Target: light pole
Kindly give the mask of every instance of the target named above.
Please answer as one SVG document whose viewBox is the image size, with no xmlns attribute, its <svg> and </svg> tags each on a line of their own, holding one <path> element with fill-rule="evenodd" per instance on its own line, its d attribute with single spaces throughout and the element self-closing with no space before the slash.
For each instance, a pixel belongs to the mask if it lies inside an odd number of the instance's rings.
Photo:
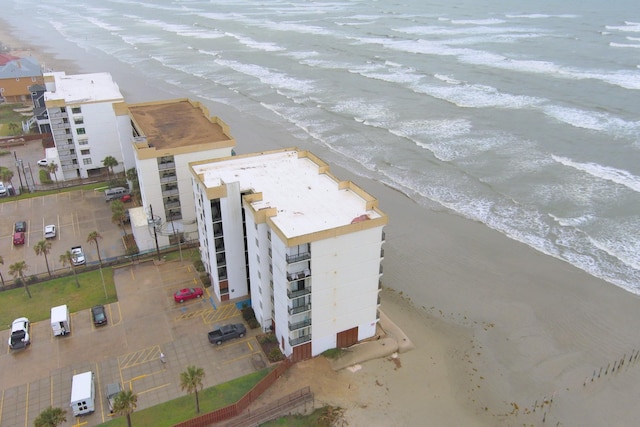
<svg viewBox="0 0 640 427">
<path fill-rule="evenodd" d="M 20 191 L 22 194 L 23 190 L 23 185 L 22 178 L 20 173 L 20 169 L 19 164 L 20 166 L 20 162 L 17 158 L 17 155 L 15 151 L 14 150 L 14 155 L 16 168 L 18 172 L 20 183 Z M 26 180 L 26 177 L 25 178 Z"/>
<path fill-rule="evenodd" d="M 174 213 L 175 212 L 171 211 L 171 223 L 173 231 L 174 237 L 176 237 L 178 242 L 180 258 L 180 259 L 182 263 L 183 259 L 181 249 L 181 236 L 177 236 L 174 224 Z"/>
<path fill-rule="evenodd" d="M 157 254 L 158 260 L 159 262 L 161 259 L 158 243 L 157 232 L 157 223 L 156 219 L 153 214 L 152 204 L 150 206 L 151 220 L 153 223 L 154 236 Z"/>
</svg>

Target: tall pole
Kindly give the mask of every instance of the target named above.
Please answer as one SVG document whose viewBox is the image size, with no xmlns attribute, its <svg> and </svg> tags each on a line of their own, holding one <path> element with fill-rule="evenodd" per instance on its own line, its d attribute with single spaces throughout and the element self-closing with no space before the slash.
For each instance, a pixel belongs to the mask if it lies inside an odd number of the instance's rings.
<svg viewBox="0 0 640 427">
<path fill-rule="evenodd" d="M 177 238 L 179 249 L 181 263 L 183 260 L 181 249 L 181 236 L 177 236 L 174 224 L 174 218 L 173 220 L 174 213 L 175 212 L 171 211 L 171 221 L 174 237 L 175 238 Z"/>
<path fill-rule="evenodd" d="M 22 178 L 20 172 L 19 163 L 18 161 L 16 152 L 14 150 L 14 155 L 16 168 L 18 172 L 20 183 L 20 191 L 22 194 L 23 190 L 23 185 Z"/>
<path fill-rule="evenodd" d="M 150 205 L 150 210 L 151 216 L 153 223 L 154 236 L 157 254 L 158 260 L 159 262 L 161 259 L 158 242 L 157 233 L 157 228 L 155 216 L 154 217 L 153 212 L 152 205 Z"/>
</svg>

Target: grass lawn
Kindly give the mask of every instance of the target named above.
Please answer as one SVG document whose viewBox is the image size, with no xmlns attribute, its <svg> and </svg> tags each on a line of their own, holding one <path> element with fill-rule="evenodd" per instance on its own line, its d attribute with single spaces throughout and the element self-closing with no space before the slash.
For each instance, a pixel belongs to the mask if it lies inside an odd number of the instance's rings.
<svg viewBox="0 0 640 427">
<path fill-rule="evenodd" d="M 100 188 L 107 188 L 107 183 L 103 182 L 99 182 L 80 186 L 55 188 L 55 189 L 33 192 L 31 193 L 25 192 L 17 196 L 4 197 L 0 199 L 0 203 L 11 201 L 27 199 L 44 196 L 52 194 L 75 191 L 82 190 L 88 191 Z"/>
<path fill-rule="evenodd" d="M 0 329 L 8 328 L 11 322 L 16 318 L 24 316 L 29 318 L 31 322 L 35 322 L 49 319 L 51 307 L 67 304 L 71 313 L 86 309 L 98 304 L 105 304 L 117 301 L 117 297 L 111 268 L 102 268 L 108 297 L 106 298 L 99 269 L 98 270 L 76 274 L 80 285 L 78 289 L 73 275 L 29 285 L 29 289 L 32 295 L 31 300 L 27 295 L 23 287 L 0 292 Z"/>
<path fill-rule="evenodd" d="M 132 426 L 151 426 L 158 427 L 171 426 L 196 416 L 195 409 L 195 398 L 193 394 L 184 396 L 137 412 L 132 413 Z M 236 402 L 243 396 L 263 378 L 267 375 L 270 369 L 264 369 L 216 386 L 205 389 L 199 392 L 201 414 L 213 411 Z M 115 427 L 126 426 L 126 417 L 122 416 L 100 425 L 104 427 Z"/>
</svg>

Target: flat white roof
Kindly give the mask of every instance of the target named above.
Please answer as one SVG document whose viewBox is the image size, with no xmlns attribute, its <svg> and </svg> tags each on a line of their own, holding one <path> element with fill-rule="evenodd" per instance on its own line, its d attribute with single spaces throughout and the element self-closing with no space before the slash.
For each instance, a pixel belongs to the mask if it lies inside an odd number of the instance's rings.
<svg viewBox="0 0 640 427">
<path fill-rule="evenodd" d="M 48 91 L 44 93 L 45 101 L 64 100 L 66 104 L 76 104 L 105 101 L 118 100 L 123 100 L 123 97 L 118 86 L 114 81 L 110 73 L 106 72 L 98 73 L 71 75 L 67 75 L 63 72 L 44 73 L 45 79 L 49 76 L 53 76 L 55 84 L 55 91 Z"/>
<path fill-rule="evenodd" d="M 271 219 L 288 239 L 294 237 L 347 225 L 360 216 L 367 215 L 372 219 L 382 217 L 377 211 L 366 209 L 367 203 L 360 195 L 348 188 L 340 189 L 339 184 L 331 175 L 320 172 L 320 166 L 308 157 L 299 157 L 296 149 L 277 152 L 239 157 L 192 166 L 195 173 L 203 176 L 203 183 L 208 189 L 235 182 L 239 182 L 241 192 L 249 190 L 255 193 L 262 193 L 262 200 L 252 203 L 253 209 L 272 208 L 277 209 L 277 215 Z"/>
</svg>

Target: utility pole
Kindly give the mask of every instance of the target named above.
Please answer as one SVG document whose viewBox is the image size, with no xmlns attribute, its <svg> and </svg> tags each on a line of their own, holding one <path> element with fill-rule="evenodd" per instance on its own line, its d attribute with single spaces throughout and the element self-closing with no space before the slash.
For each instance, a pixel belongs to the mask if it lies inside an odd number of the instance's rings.
<svg viewBox="0 0 640 427">
<path fill-rule="evenodd" d="M 20 191 L 22 194 L 23 190 L 23 185 L 22 178 L 20 172 L 19 161 L 18 161 L 16 152 L 14 150 L 14 155 L 16 168 L 18 172 L 20 183 Z M 25 178 L 26 180 L 26 177 Z"/>
<path fill-rule="evenodd" d="M 150 205 L 151 221 L 152 219 L 153 224 L 154 236 L 157 254 L 158 260 L 159 262 L 161 259 L 158 243 L 157 232 L 157 226 L 156 219 L 153 213 L 152 205 Z"/>
</svg>

